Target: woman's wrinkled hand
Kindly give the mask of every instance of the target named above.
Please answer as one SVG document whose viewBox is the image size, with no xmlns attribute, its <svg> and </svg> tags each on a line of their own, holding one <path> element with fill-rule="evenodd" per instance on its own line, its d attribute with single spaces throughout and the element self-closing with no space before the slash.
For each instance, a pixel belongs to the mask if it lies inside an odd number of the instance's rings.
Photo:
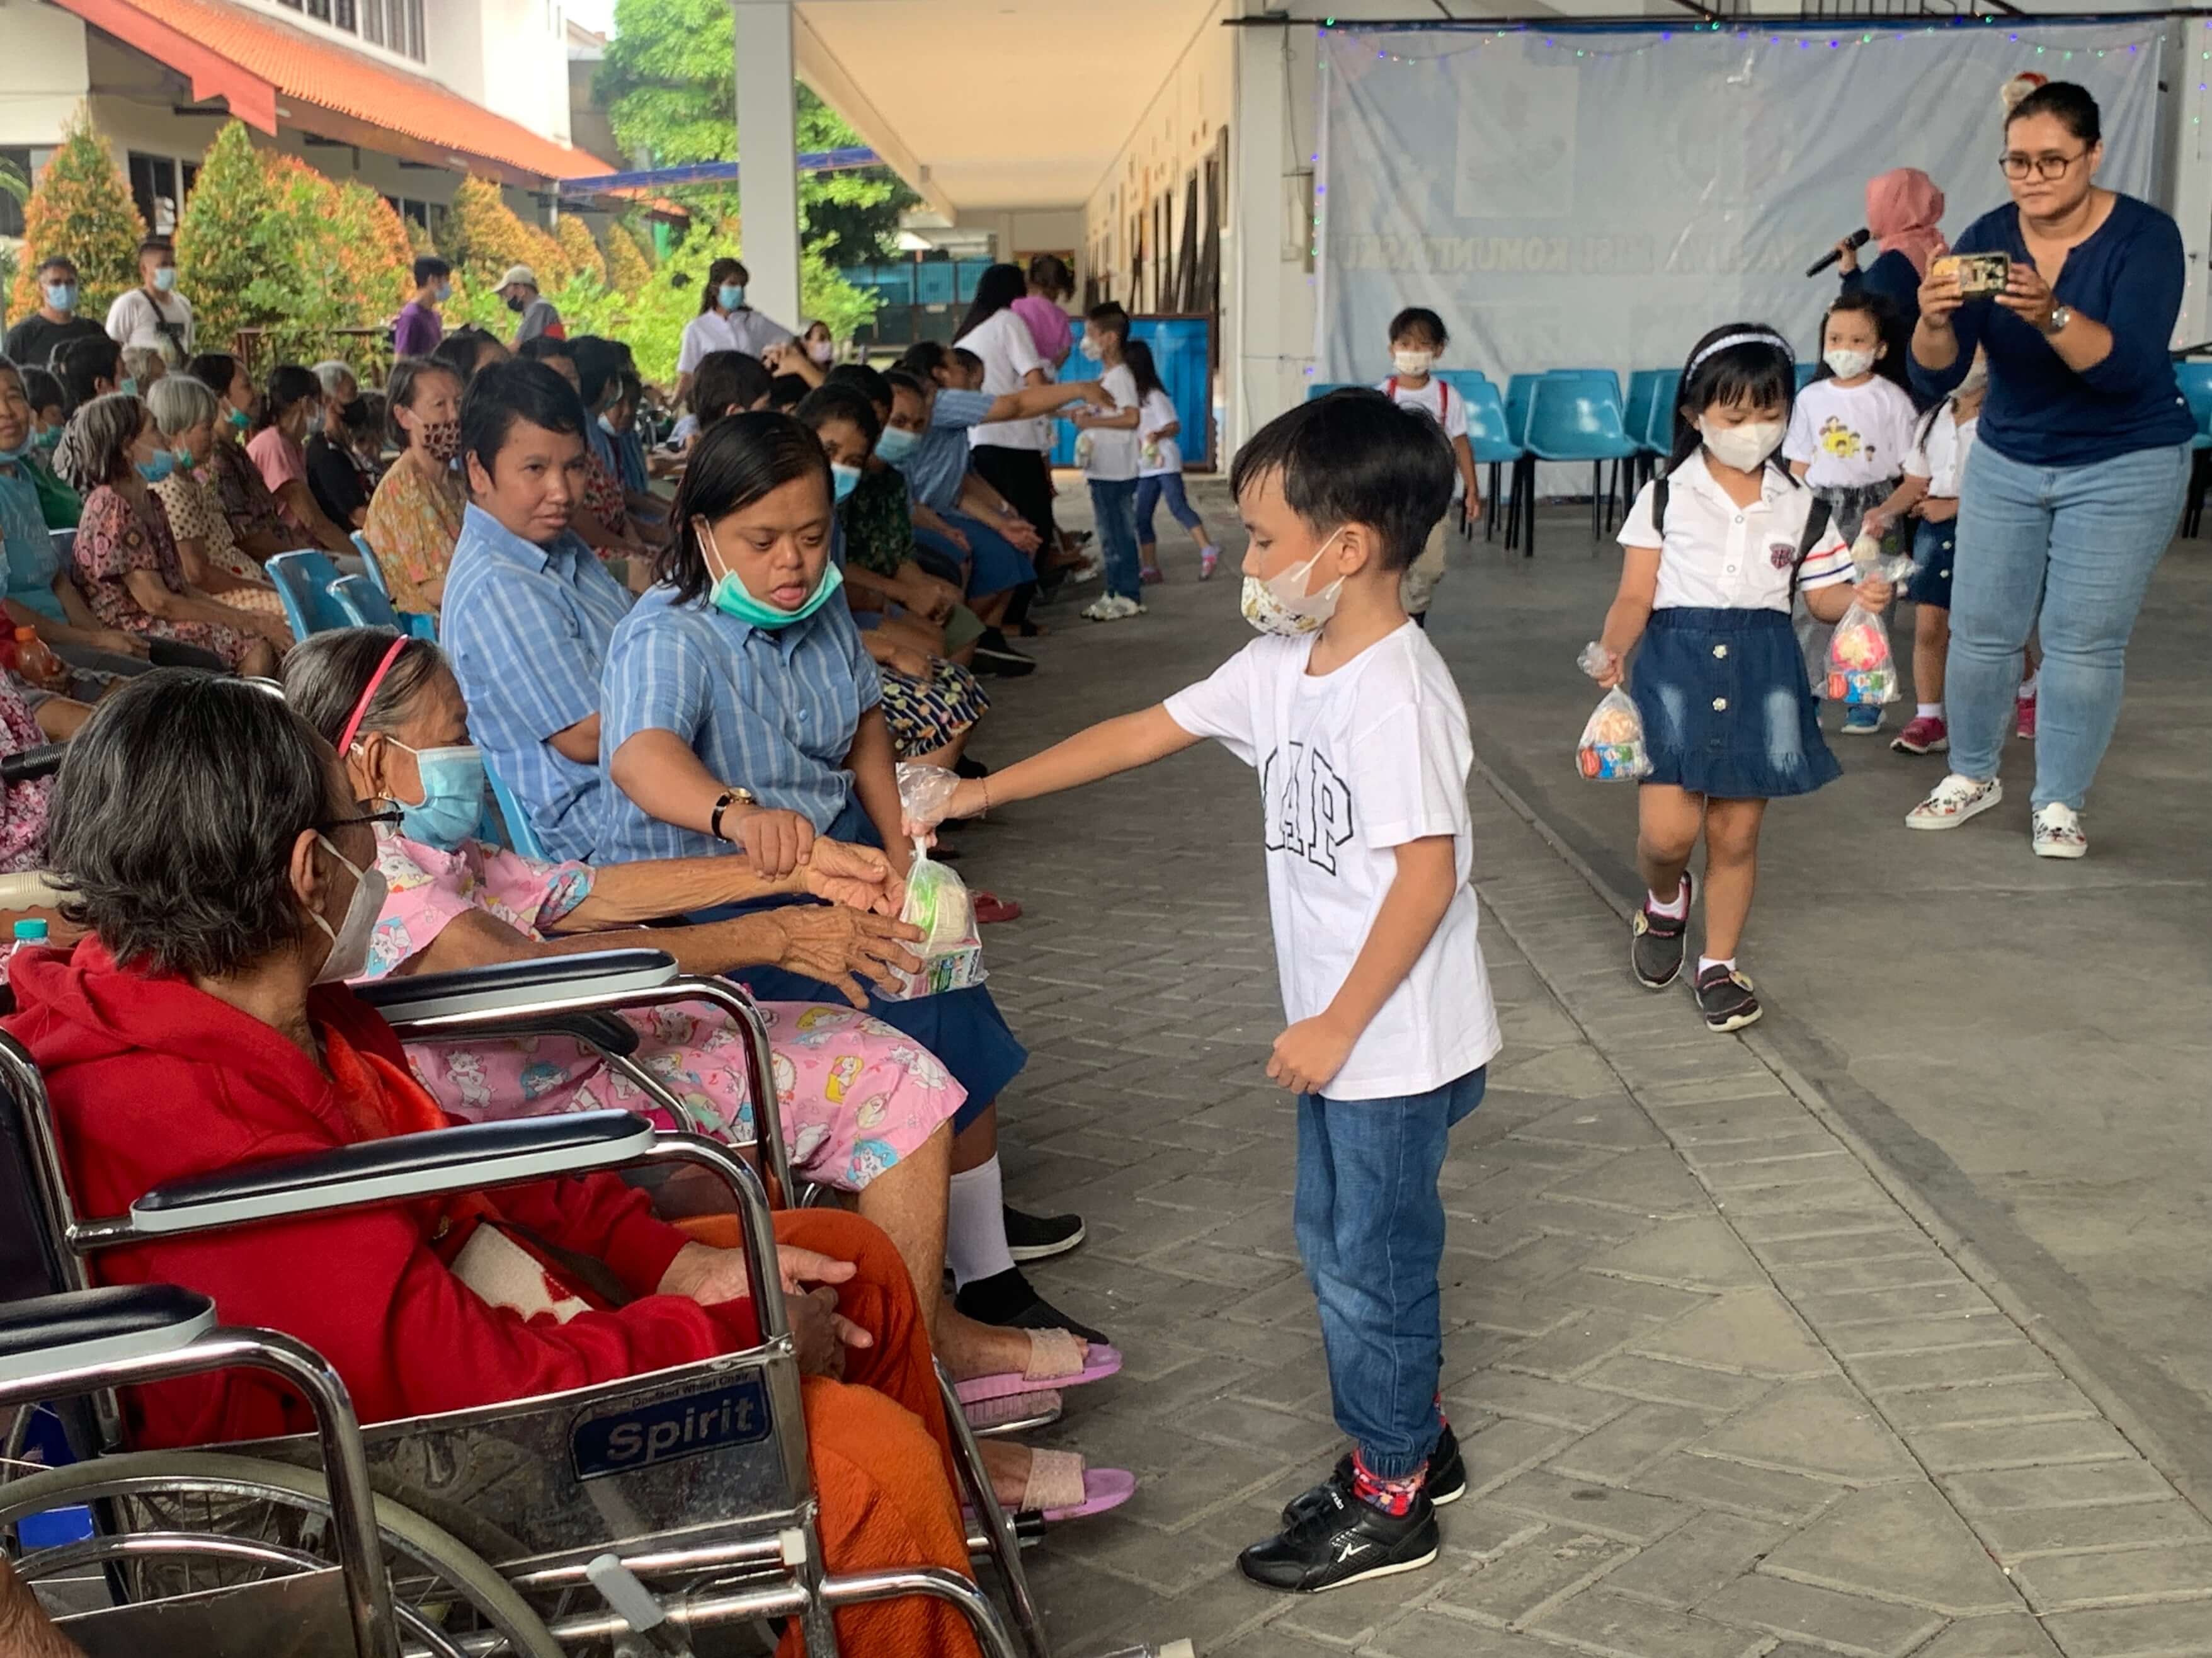
<svg viewBox="0 0 2212 1658">
<path fill-rule="evenodd" d="M 921 928 L 890 917 L 842 906 L 787 908 L 769 912 L 763 918 L 774 924 L 781 935 L 781 947 L 773 965 L 831 985 L 855 1008 L 866 1008 L 868 998 L 861 982 L 863 978 L 887 990 L 898 988 L 898 974 L 920 972 L 923 961 L 904 946 L 925 937 Z"/>
<path fill-rule="evenodd" d="M 877 848 L 824 839 L 817 839 L 799 873 L 808 896 L 860 910 L 896 917 L 903 902 L 903 890 L 884 853 Z"/>
</svg>

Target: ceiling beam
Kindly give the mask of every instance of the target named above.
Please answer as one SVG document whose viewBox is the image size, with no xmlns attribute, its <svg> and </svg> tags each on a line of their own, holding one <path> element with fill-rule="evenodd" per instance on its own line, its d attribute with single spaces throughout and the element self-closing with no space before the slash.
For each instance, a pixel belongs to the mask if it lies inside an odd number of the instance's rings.
<svg viewBox="0 0 2212 1658">
<path fill-rule="evenodd" d="M 928 167 L 910 149 L 811 25 L 803 9 L 793 6 L 793 22 L 795 64 L 800 78 L 849 124 L 894 172 L 949 222 L 957 218 L 958 208 L 931 179 Z"/>
</svg>

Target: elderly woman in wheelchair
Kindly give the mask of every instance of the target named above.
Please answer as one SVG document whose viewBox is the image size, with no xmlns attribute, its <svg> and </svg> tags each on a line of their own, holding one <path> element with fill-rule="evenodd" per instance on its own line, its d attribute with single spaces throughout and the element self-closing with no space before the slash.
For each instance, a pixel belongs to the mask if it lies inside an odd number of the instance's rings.
<svg viewBox="0 0 2212 1658">
<path fill-rule="evenodd" d="M 269 690 L 239 681 L 165 670 L 137 679 L 105 703 L 74 743 L 56 793 L 48 849 L 89 937 L 73 951 L 18 954 L 9 1030 L 42 1072 L 64 1193 L 49 1213 L 134 1217 L 186 1182 L 281 1187 L 294 1160 L 349 1152 L 404 1165 L 404 1136 L 448 1139 L 454 1122 L 414 1078 L 391 1024 L 343 981 L 362 972 L 382 903 L 372 810 L 327 744 Z M 226 1322 L 283 1331 L 323 1355 L 368 1424 L 530 1400 L 753 1351 L 790 1321 L 804 1382 L 791 1384 L 811 1463 L 819 1566 L 843 1573 L 896 1564 L 966 1573 L 969 1538 L 948 1473 L 971 1473 L 973 1442 L 946 1412 L 914 1291 L 898 1254 L 868 1221 L 831 1210 L 779 1213 L 769 1244 L 755 1182 L 736 1227 L 694 1229 L 775 1251 L 714 1247 L 653 1216 L 647 1193 L 598 1173 L 395 1201 L 338 1196 L 341 1206 L 207 1233 L 131 1225 L 94 1260 L 101 1281 L 176 1284 L 211 1296 Z M 309 1424 L 297 1394 L 267 1376 L 234 1371 L 161 1382 L 125 1397 L 139 1446 L 182 1446 L 297 1433 Z M 910 1596 L 841 1608 L 835 1625 L 852 1651 L 925 1655 L 975 1651 L 968 1622 L 947 1599 Z M 750 1412 L 726 1400 L 644 1416 L 567 1448 L 577 1482 L 628 1471 L 665 1440 L 719 1443 Z M 568 1487 L 498 1521 L 523 1555 L 566 1558 L 532 1533 L 556 1512 L 598 1512 Z M 683 1157 L 752 1177 L 712 1142 L 673 1136 L 662 1157 Z M 601 1115 L 462 1131 L 584 1135 Z M 827 1636 L 819 1606 L 786 1635 Z M 456 1511 L 474 1524 L 498 1505 L 479 1495 Z M 607 1513 L 635 1514 L 645 1499 L 623 1492 Z M 64 1221 L 60 1245 L 83 1248 L 82 1228 Z M 987 1489 L 969 1477 L 969 1497 L 994 1513 Z"/>
</svg>

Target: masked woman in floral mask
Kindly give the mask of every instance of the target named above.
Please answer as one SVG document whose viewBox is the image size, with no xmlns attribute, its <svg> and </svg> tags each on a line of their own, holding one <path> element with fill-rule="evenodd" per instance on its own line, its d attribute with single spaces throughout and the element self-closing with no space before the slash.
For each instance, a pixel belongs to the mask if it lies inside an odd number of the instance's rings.
<svg viewBox="0 0 2212 1658">
<path fill-rule="evenodd" d="M 389 424 L 401 455 L 376 488 L 362 531 L 375 554 L 394 605 L 403 611 L 436 615 L 441 604 L 447 576 L 467 503 L 465 487 L 453 464 L 460 449 L 459 404 L 463 388 L 459 373 L 441 360 L 400 359 L 392 369 L 386 390 Z"/>
</svg>

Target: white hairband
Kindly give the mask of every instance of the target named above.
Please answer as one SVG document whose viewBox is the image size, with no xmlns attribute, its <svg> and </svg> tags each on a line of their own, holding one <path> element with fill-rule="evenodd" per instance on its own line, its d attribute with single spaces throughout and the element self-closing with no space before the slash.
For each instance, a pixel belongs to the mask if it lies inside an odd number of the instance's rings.
<svg viewBox="0 0 2212 1658">
<path fill-rule="evenodd" d="M 1742 344 L 1759 343 L 1776 347 L 1795 367 L 1794 353 L 1787 341 L 1777 333 L 1766 331 L 1729 333 L 1705 348 L 1692 358 L 1686 374 L 1693 373 L 1705 361 L 1722 350 Z"/>
</svg>

